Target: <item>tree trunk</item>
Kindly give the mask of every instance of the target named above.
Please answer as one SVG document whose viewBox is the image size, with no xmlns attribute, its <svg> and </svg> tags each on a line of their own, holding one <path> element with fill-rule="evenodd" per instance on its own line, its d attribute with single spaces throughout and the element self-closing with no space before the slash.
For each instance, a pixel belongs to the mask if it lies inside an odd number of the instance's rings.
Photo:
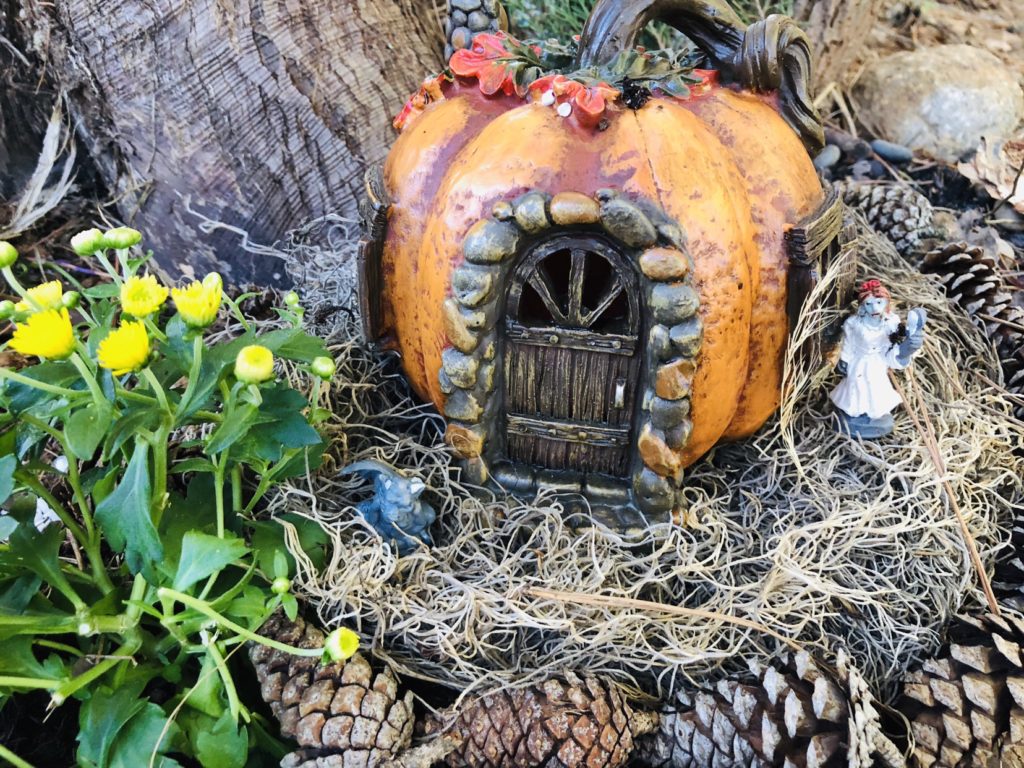
<svg viewBox="0 0 1024 768">
<path fill-rule="evenodd" d="M 68 93 L 78 132 L 109 188 L 117 195 L 119 215 L 143 232 L 161 267 L 173 275 L 199 275 L 216 268 L 228 282 L 274 285 L 288 281 L 283 266 L 273 258 L 243 253 L 238 231 L 201 226 L 204 218 L 244 231 L 253 242 L 271 244 L 295 226 L 329 213 L 355 217 L 365 166 L 383 158 L 394 137 L 390 120 L 426 74 L 441 69 L 442 21 L 430 0 L 8 0 L 34 53 L 44 60 L 53 82 Z"/>
<path fill-rule="evenodd" d="M 884 0 L 797 0 L 793 14 L 806 30 L 810 38 L 815 56 L 815 85 L 818 92 L 833 82 L 842 87 L 847 87 L 856 73 L 854 66 L 863 54 L 872 28 L 884 4 Z"/>
</svg>

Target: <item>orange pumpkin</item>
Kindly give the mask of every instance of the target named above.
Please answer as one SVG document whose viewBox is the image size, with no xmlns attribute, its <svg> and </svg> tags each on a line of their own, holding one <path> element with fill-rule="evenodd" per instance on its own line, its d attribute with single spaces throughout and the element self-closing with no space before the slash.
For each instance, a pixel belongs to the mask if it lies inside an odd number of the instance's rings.
<svg viewBox="0 0 1024 768">
<path fill-rule="evenodd" d="M 824 194 L 806 149 L 821 144 L 820 128 L 803 86 L 809 76 L 805 40 L 790 21 L 774 18 L 746 30 L 719 1 L 600 0 L 580 41 L 576 73 L 534 76 L 544 53 L 501 34 L 478 36 L 470 49 L 454 52 L 447 76 L 429 79 L 396 121 L 402 131 L 384 165 L 376 193 L 388 206 L 379 244 L 366 245 L 380 296 L 373 333 L 398 350 L 414 390 L 449 417 L 449 440 L 481 483 L 493 475 L 505 485 L 526 490 L 545 484 L 653 512 L 668 512 L 674 505 L 684 469 L 721 440 L 745 437 L 758 429 L 779 405 L 783 356 L 788 337 L 787 282 L 791 261 L 785 233 L 821 208 Z M 635 35 L 655 14 L 692 34 L 715 70 L 685 70 L 649 54 L 630 52 Z M 616 494 L 615 477 L 631 478 L 625 497 Z"/>
</svg>

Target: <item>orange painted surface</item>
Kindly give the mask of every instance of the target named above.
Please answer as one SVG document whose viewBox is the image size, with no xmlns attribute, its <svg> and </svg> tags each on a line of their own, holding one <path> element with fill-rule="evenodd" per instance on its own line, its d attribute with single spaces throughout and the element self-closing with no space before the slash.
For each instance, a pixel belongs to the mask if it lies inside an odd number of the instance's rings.
<svg viewBox="0 0 1024 768">
<path fill-rule="evenodd" d="M 732 423 L 722 436 L 726 439 L 746 437 L 756 431 L 778 409 L 784 356 L 789 330 L 786 308 L 788 257 L 783 237 L 787 225 L 795 224 L 813 211 L 822 200 L 822 192 L 812 163 L 797 135 L 784 124 L 772 107 L 761 98 L 719 88 L 706 99 L 684 105 L 709 125 L 734 159 L 751 205 L 752 240 L 756 253 L 754 264 L 759 266 L 760 280 L 753 304 L 750 343 L 750 366 L 748 380 Z"/>
<path fill-rule="evenodd" d="M 567 190 L 590 194 L 607 187 L 657 202 L 685 230 L 695 263 L 694 282 L 700 293 L 705 336 L 692 393 L 693 434 L 681 458 L 684 465 L 692 463 L 722 438 L 749 435 L 776 409 L 787 326 L 785 307 L 786 256 L 782 238 L 784 229 L 812 210 L 822 196 L 812 165 L 796 135 L 763 99 L 716 88 L 688 102 L 654 98 L 636 113 L 617 105 L 608 110 L 608 130 L 598 131 L 559 117 L 553 108 L 506 99 L 489 99 L 460 92 L 430 106 L 402 133 L 388 159 L 384 175 L 393 200 L 384 255 L 385 317 L 415 391 L 441 408 L 444 400 L 438 381 L 442 351 L 447 345 L 440 306 L 450 294 L 450 274 L 462 261 L 462 242 L 470 226 L 489 215 L 494 203 L 536 189 L 552 194 Z"/>
</svg>

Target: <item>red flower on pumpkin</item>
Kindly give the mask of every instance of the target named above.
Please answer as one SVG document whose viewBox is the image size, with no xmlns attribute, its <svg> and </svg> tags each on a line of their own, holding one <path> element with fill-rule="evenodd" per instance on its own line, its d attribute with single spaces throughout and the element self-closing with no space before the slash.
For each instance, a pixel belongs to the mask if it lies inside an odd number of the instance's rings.
<svg viewBox="0 0 1024 768">
<path fill-rule="evenodd" d="M 400 113 L 393 119 L 393 125 L 395 129 L 401 132 L 410 120 L 422 113 L 428 104 L 445 99 L 441 88 L 446 79 L 444 73 L 424 79 L 420 89 L 408 99 Z"/>
<path fill-rule="evenodd" d="M 530 91 L 535 98 L 549 91 L 553 93 L 558 104 L 570 104 L 574 113 L 581 124 L 593 127 L 599 123 L 605 113 L 608 103 L 618 98 L 621 94 L 619 90 L 604 82 L 589 86 L 560 74 L 553 74 L 535 80 L 530 86 Z"/>
<path fill-rule="evenodd" d="M 460 77 L 478 79 L 481 93 L 490 96 L 500 91 L 507 95 L 523 95 L 523 86 L 516 82 L 517 67 L 509 66 L 514 63 L 504 41 L 509 37 L 504 33 L 500 32 L 494 34 L 480 33 L 473 40 L 471 48 L 458 50 L 453 53 L 449 61 L 449 67 L 454 74 Z"/>
</svg>

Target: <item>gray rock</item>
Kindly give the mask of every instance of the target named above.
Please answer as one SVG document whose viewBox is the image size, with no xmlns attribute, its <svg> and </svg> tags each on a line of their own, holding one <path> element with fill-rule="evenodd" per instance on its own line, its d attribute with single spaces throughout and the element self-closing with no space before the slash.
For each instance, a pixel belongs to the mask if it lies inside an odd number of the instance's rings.
<svg viewBox="0 0 1024 768">
<path fill-rule="evenodd" d="M 462 11 L 468 13 L 480 7 L 480 0 L 451 0 L 451 7 L 456 10 Z"/>
<path fill-rule="evenodd" d="M 651 421 L 656 428 L 664 430 L 671 430 L 682 422 L 690 413 L 690 400 L 686 398 L 679 400 L 667 400 L 656 396 L 651 399 L 650 407 Z"/>
<path fill-rule="evenodd" d="M 469 389 L 476 385 L 479 362 L 472 356 L 464 354 L 453 348 L 447 348 L 442 353 L 442 359 L 443 369 L 452 383 L 457 387 L 464 389 Z"/>
<path fill-rule="evenodd" d="M 456 49 L 467 49 L 471 47 L 473 37 L 472 33 L 467 27 L 459 26 L 452 31 L 450 39 L 452 46 Z"/>
<path fill-rule="evenodd" d="M 497 269 L 476 269 L 464 266 L 454 272 L 452 279 L 453 292 L 461 304 L 467 307 L 475 308 L 490 298 L 496 281 Z"/>
<path fill-rule="evenodd" d="M 627 200 L 619 198 L 613 198 L 602 202 L 601 210 L 602 224 L 607 232 L 629 246 L 641 248 L 653 245 L 657 238 L 657 232 L 654 226 L 640 208 Z"/>
<path fill-rule="evenodd" d="M 670 330 L 670 340 L 680 354 L 690 357 L 694 356 L 699 352 L 703 338 L 703 325 L 700 317 L 694 317 L 684 322 L 674 326 Z"/>
<path fill-rule="evenodd" d="M 879 157 L 892 163 L 899 164 L 910 162 L 913 158 L 913 153 L 911 149 L 905 146 L 879 139 L 870 142 L 873 150 Z"/>
<path fill-rule="evenodd" d="M 825 170 L 834 166 L 838 163 L 841 158 L 842 153 L 839 147 L 834 145 L 828 145 L 813 159 L 814 167 L 819 171 Z"/>
<path fill-rule="evenodd" d="M 642 510 L 649 513 L 658 512 L 666 512 L 672 509 L 674 501 L 674 490 L 667 479 L 656 474 L 646 467 L 634 479 L 634 486 L 635 500 Z"/>
<path fill-rule="evenodd" d="M 680 323 L 693 315 L 699 307 L 699 296 L 693 288 L 684 283 L 656 284 L 651 292 L 649 307 L 657 321 L 667 325 Z"/>
<path fill-rule="evenodd" d="M 453 27 L 463 26 L 467 26 L 468 17 L 465 12 L 458 10 L 454 10 L 449 17 Z"/>
<path fill-rule="evenodd" d="M 504 222 L 489 220 L 479 222 L 473 226 L 467 235 L 464 245 L 464 252 L 466 260 L 473 264 L 486 265 L 500 262 L 515 253 L 519 239 L 519 230 L 514 226 Z"/>
<path fill-rule="evenodd" d="M 471 30 L 475 32 L 483 31 L 489 27 L 491 20 L 492 19 L 481 11 L 473 11 L 468 18 L 468 25 Z"/>
<path fill-rule="evenodd" d="M 951 163 L 978 146 L 981 137 L 996 140 L 1010 135 L 1024 115 L 1024 94 L 1014 75 L 992 53 L 967 45 L 942 45 L 893 54 L 869 65 L 854 90 L 860 107 L 859 119 L 887 139 Z"/>
<path fill-rule="evenodd" d="M 446 401 L 444 410 L 446 418 L 471 424 L 479 422 L 483 410 L 476 398 L 473 394 L 464 390 L 456 390 Z"/>
<path fill-rule="evenodd" d="M 545 195 L 539 192 L 530 192 L 517 200 L 515 207 L 515 219 L 521 229 L 529 233 L 536 233 L 551 226 L 546 211 L 547 200 Z"/>
</svg>

